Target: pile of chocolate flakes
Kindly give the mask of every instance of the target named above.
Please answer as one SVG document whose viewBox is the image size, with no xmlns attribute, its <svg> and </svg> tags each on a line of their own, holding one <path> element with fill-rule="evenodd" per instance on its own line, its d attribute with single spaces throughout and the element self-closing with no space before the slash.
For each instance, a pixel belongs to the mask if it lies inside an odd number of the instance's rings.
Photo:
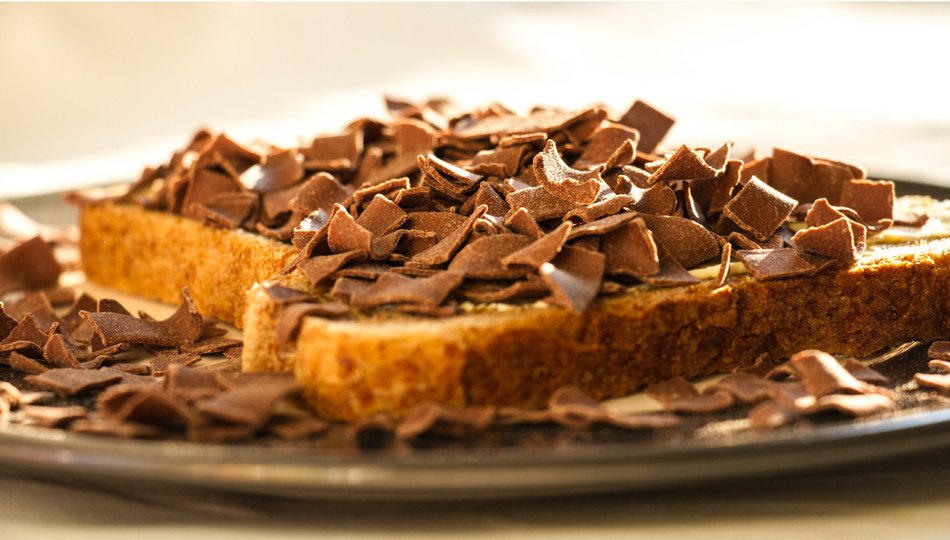
<svg viewBox="0 0 950 540">
<path fill-rule="evenodd" d="M 239 373 L 241 341 L 225 337 L 226 329 L 199 314 L 185 288 L 180 307 L 169 318 L 159 321 L 143 312 L 133 315 L 115 300 L 92 298 L 58 286 L 61 268 L 50 244 L 37 236 L 0 254 L 0 286 L 5 302 L 0 308 L 0 421 L 100 435 L 133 438 L 183 439 L 198 442 L 252 441 L 307 441 L 323 448 L 434 447 L 461 444 L 543 444 L 561 440 L 605 440 L 618 440 L 618 432 L 662 438 L 664 433 L 692 433 L 716 419 L 741 420 L 743 429 L 767 429 L 819 420 L 830 412 L 849 417 L 862 417 L 920 406 L 945 404 L 950 390 L 950 341 L 934 342 L 928 351 L 932 373 L 916 373 L 916 385 L 895 381 L 852 358 L 843 362 L 820 351 L 806 350 L 775 366 L 765 355 L 752 367 L 723 378 L 701 390 L 682 378 L 651 385 L 646 391 L 666 412 L 622 414 L 591 399 L 573 386 L 556 390 L 544 411 L 489 406 L 449 409 L 433 403 L 422 403 L 401 420 L 382 414 L 352 425 L 328 422 L 313 415 L 303 402 L 301 386 L 285 373 Z"/>
<path fill-rule="evenodd" d="M 424 107 L 392 106 L 404 118 L 388 125 L 361 120 L 337 138 L 319 138 L 310 148 L 272 152 L 262 159 L 221 137 L 202 137 L 168 166 L 146 175 L 128 197 L 150 206 L 185 212 L 217 225 L 245 227 L 295 241 L 302 250 L 296 264 L 316 279 L 379 281 L 353 296 L 356 305 L 373 305 L 365 298 L 386 297 L 385 284 L 402 280 L 458 283 L 447 289 L 477 300 L 496 301 L 528 294 L 552 294 L 552 300 L 580 310 L 590 299 L 592 288 L 564 291 L 557 275 L 589 275 L 591 260 L 601 260 L 600 290 L 621 276 L 661 286 L 689 282 L 683 269 L 718 255 L 736 243 L 752 271 L 765 278 L 789 275 L 787 260 L 814 271 L 829 261 L 852 262 L 862 248 L 863 233 L 886 227 L 891 218 L 882 205 L 892 196 L 891 185 L 855 179 L 861 172 L 849 166 L 776 151 L 771 158 L 751 162 L 757 178 L 770 178 L 771 186 L 745 175 L 750 168 L 728 158 L 730 144 L 714 151 L 681 148 L 662 161 L 650 155 L 671 121 L 639 103 L 617 123 L 608 123 L 599 109 L 573 115 L 539 110 L 517 124 L 499 107 L 448 121 L 438 112 L 444 103 Z M 782 364 L 764 357 L 751 368 L 724 377 L 701 391 L 683 378 L 662 382 L 645 390 L 666 412 L 624 414 L 597 403 L 572 386 L 555 391 L 545 411 L 480 406 L 454 410 L 423 402 L 402 420 L 380 415 L 350 426 L 317 419 L 303 402 L 300 385 L 283 373 L 240 373 L 241 341 L 227 337 L 223 326 L 199 314 L 186 289 L 176 313 L 163 320 L 130 312 L 114 299 L 95 299 L 59 285 L 62 271 L 76 265 L 62 256 L 76 240 L 70 233 L 35 224 L 4 203 L 0 235 L 10 237 L 0 247 L 0 422 L 119 437 L 181 439 L 201 442 L 306 440 L 319 447 L 440 446 L 451 444 L 531 444 L 539 433 L 576 439 L 605 431 L 661 438 L 668 433 L 698 433 L 704 424 L 726 417 L 744 429 L 766 429 L 842 417 L 860 417 L 923 406 L 944 406 L 950 393 L 950 341 L 934 342 L 927 351 L 930 369 L 890 378 L 854 359 L 839 360 L 819 351 L 803 351 Z M 823 194 L 807 211 L 775 190 L 790 162 L 805 169 L 825 191 L 805 193 L 800 186 L 782 186 L 804 201 Z M 784 228 L 785 217 L 801 211 L 811 226 L 795 237 Z M 402 305 L 443 309 L 451 304 L 416 300 L 431 294 L 427 285 Z M 774 221 L 746 214 L 748 206 L 775 208 Z M 533 206 L 535 199 L 554 201 L 564 209 L 550 215 Z M 862 189 L 878 194 L 861 205 L 849 200 Z M 242 179 L 256 166 L 255 190 L 245 189 Z M 345 158 L 327 148 L 359 147 Z M 634 244 L 636 253 L 613 249 L 614 244 Z M 556 149 L 575 156 L 569 168 Z M 302 170 L 332 170 L 305 178 Z M 388 181 L 390 174 L 407 174 L 413 178 Z M 799 248 L 778 247 L 792 237 Z M 242 167 L 233 167 L 236 156 L 246 156 Z M 10 235 L 9 215 L 20 227 Z M 486 245 L 493 258 L 482 261 Z M 337 270 L 317 272 L 326 263 Z"/>
<path fill-rule="evenodd" d="M 121 200 L 202 220 L 213 226 L 244 229 L 292 243 L 299 251 L 285 272 L 299 269 L 316 289 L 342 301 L 312 311 L 320 316 L 341 316 L 354 309 L 446 316 L 457 314 L 461 303 L 514 303 L 540 300 L 582 312 L 599 296 L 621 293 L 639 282 L 662 288 L 699 282 L 688 270 L 702 265 L 719 264 L 718 284 L 725 282 L 734 255 L 756 279 L 776 279 L 854 264 L 865 249 L 866 237 L 894 224 L 892 182 L 868 180 L 861 167 L 774 148 L 769 158 L 733 157 L 731 141 L 716 148 L 693 148 L 683 145 L 661 154 L 656 151 L 675 121 L 640 100 L 618 117 L 599 107 L 573 111 L 539 107 L 521 116 L 499 105 L 463 113 L 447 100 L 431 100 L 421 105 L 388 99 L 392 120 L 358 119 L 338 134 L 318 137 L 298 148 L 243 147 L 224 135 L 202 131 L 164 166 L 148 170 Z M 805 228 L 794 233 L 787 224 L 790 215 L 804 221 Z M 905 224 L 921 224 L 921 219 L 902 219 Z"/>
</svg>

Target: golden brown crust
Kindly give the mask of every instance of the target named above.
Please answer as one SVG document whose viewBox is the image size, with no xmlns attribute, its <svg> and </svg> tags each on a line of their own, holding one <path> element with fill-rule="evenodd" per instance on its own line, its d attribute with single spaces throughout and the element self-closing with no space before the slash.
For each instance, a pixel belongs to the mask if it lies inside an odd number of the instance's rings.
<svg viewBox="0 0 950 540">
<path fill-rule="evenodd" d="M 474 314 L 439 320 L 412 319 L 377 322 L 306 319 L 297 341 L 295 375 L 307 386 L 309 398 L 319 412 L 332 418 L 354 419 L 381 411 L 404 413 L 420 401 L 429 399 L 455 405 L 478 404 L 541 406 L 559 385 L 576 384 L 596 398 L 620 397 L 648 384 L 675 376 L 693 377 L 729 371 L 750 363 L 764 351 L 778 358 L 808 347 L 846 354 L 867 355 L 889 345 L 915 339 L 936 339 L 950 334 L 950 240 L 931 242 L 915 248 L 894 248 L 869 255 L 855 268 L 817 276 L 760 282 L 743 275 L 717 290 L 711 282 L 675 289 L 643 289 L 601 302 L 581 315 L 556 307 L 532 307 L 489 314 Z"/>
<path fill-rule="evenodd" d="M 204 226 L 200 222 L 167 213 L 144 210 L 140 207 L 106 203 L 85 206 L 80 213 L 81 238 L 80 245 L 84 272 L 89 280 L 127 292 L 173 304 L 179 302 L 182 287 L 187 285 L 200 311 L 241 327 L 246 306 L 246 292 L 253 284 L 274 275 L 293 254 L 290 246 L 253 234 Z"/>
</svg>

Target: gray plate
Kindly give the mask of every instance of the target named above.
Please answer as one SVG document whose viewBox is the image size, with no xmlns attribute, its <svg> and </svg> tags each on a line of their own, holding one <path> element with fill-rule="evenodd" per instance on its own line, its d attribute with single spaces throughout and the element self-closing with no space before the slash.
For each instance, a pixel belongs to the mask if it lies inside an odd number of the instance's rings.
<svg viewBox="0 0 950 540">
<path fill-rule="evenodd" d="M 878 460 L 950 446 L 950 407 L 936 410 L 906 412 L 884 419 L 786 430 L 762 434 L 726 435 L 675 443 L 605 443 L 563 448 L 451 449 L 414 451 L 402 456 L 389 453 L 362 454 L 279 447 L 227 446 L 169 442 L 128 441 L 70 434 L 60 431 L 9 426 L 0 431 L 0 463 L 44 477 L 146 486 L 150 483 L 183 487 L 303 498 L 340 497 L 430 498 L 472 498 L 524 496 L 664 488 L 804 470 L 813 471 Z"/>
<path fill-rule="evenodd" d="M 950 446 L 950 409 L 942 399 L 918 394 L 902 401 L 906 409 L 888 416 L 853 422 L 836 417 L 819 419 L 818 423 L 761 433 L 731 429 L 742 414 L 686 421 L 683 427 L 653 435 L 595 431 L 581 434 L 552 429 L 521 432 L 519 437 L 467 444 L 435 444 L 430 448 L 360 452 L 342 448 L 264 443 L 245 445 L 218 445 L 163 441 L 120 440 L 17 425 L 0 426 L 0 466 L 43 477 L 130 486 L 162 485 L 182 488 L 307 498 L 488 498 L 654 489 L 723 481 L 746 477 L 840 468 Z M 910 379 L 914 371 L 926 369 L 925 347 L 919 347 L 879 366 L 897 386 Z M 23 206 L 49 210 L 59 199 L 26 200 Z"/>
</svg>

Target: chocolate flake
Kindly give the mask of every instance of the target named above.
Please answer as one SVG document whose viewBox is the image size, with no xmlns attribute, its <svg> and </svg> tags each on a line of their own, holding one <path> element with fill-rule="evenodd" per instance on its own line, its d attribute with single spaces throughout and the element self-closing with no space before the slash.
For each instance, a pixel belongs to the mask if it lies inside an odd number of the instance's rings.
<svg viewBox="0 0 950 540">
<path fill-rule="evenodd" d="M 651 233 L 642 218 L 636 218 L 626 223 L 623 227 L 602 236 L 601 248 L 606 257 L 606 273 L 613 275 L 624 275 L 634 277 L 657 274 L 660 270 L 659 256 L 656 244 Z"/>
<path fill-rule="evenodd" d="M 38 236 L 18 244 L 7 252 L 0 254 L 0 294 L 21 289 L 39 289 L 56 285 L 58 281 L 62 268 L 55 258 L 51 246 Z"/>
<path fill-rule="evenodd" d="M 496 411 L 494 407 L 470 407 L 459 409 L 448 409 L 431 402 L 425 402 L 414 407 L 396 427 L 394 433 L 399 439 L 413 439 L 425 434 L 447 437 L 461 438 L 468 437 L 486 430 L 491 426 Z"/>
<path fill-rule="evenodd" d="M 11 351 L 6 360 L 6 364 L 12 369 L 31 374 L 37 374 L 44 373 L 50 369 L 36 360 L 23 355 L 16 351 Z"/>
<path fill-rule="evenodd" d="M 202 317 L 198 311 L 186 286 L 182 292 L 182 303 L 174 314 L 162 321 L 149 321 L 118 313 L 95 313 L 81 312 L 81 316 L 91 323 L 104 345 L 109 346 L 125 343 L 171 347 L 179 347 L 185 344 L 192 343 L 200 336 L 203 329 Z"/>
<path fill-rule="evenodd" d="M 442 239 L 435 245 L 416 255 L 406 263 L 406 266 L 435 266 L 448 262 L 468 237 L 477 219 L 483 216 L 487 211 L 487 206 L 479 206 L 475 210 L 465 221 Z"/>
<path fill-rule="evenodd" d="M 29 423 L 48 428 L 59 428 L 64 427 L 73 421 L 87 416 L 87 408 L 80 406 L 44 406 L 32 405 L 23 407 L 21 409 Z"/>
<path fill-rule="evenodd" d="M 313 286 L 317 286 L 352 261 L 361 260 L 367 258 L 367 252 L 362 250 L 351 251 L 338 253 L 332 255 L 318 256 L 313 257 L 300 262 L 297 266 L 304 274 Z"/>
<path fill-rule="evenodd" d="M 501 262 L 504 266 L 517 265 L 525 265 L 534 268 L 538 268 L 544 263 L 551 261 L 561 250 L 572 228 L 572 223 L 564 222 L 553 231 L 536 240 L 530 244 L 502 258 Z"/>
<path fill-rule="evenodd" d="M 790 366 L 798 373 L 805 388 L 808 393 L 818 398 L 831 394 L 844 392 L 855 393 L 867 393 L 871 391 L 869 385 L 858 380 L 831 355 L 817 350 L 806 350 L 793 355 L 789 361 Z"/>
<path fill-rule="evenodd" d="M 196 403 L 196 408 L 204 414 L 229 422 L 245 425 L 252 428 L 259 429 L 265 425 L 271 416 L 275 406 L 280 400 L 290 395 L 301 392 L 302 386 L 290 377 L 281 377 L 273 376 L 265 380 L 257 383 L 240 386 L 228 390 L 213 397 Z"/>
<path fill-rule="evenodd" d="M 589 171 L 581 171 L 573 169 L 566 165 L 558 153 L 554 140 L 548 140 L 543 151 L 535 157 L 533 164 L 535 175 L 544 189 L 553 196 L 578 204 L 586 205 L 594 202 L 601 190 L 603 184 L 601 173 L 605 170 L 602 166 Z"/>
<path fill-rule="evenodd" d="M 685 218 L 674 216 L 656 216 L 643 214 L 641 218 L 649 229 L 657 243 L 663 245 L 673 257 L 678 262 L 685 268 L 689 268 L 709 259 L 720 255 L 720 248 L 715 236 L 708 230 L 702 226 Z"/>
<path fill-rule="evenodd" d="M 672 215 L 675 211 L 677 207 L 677 198 L 675 192 L 665 183 L 658 183 L 646 189 L 642 189 L 635 187 L 631 190 L 631 195 L 634 199 L 632 206 L 633 209 L 642 214 L 660 215 Z"/>
<path fill-rule="evenodd" d="M 743 264 L 756 279 L 763 280 L 776 279 L 814 273 L 817 269 L 815 265 L 803 257 L 795 248 L 780 248 L 778 249 L 767 249 L 737 250 L 736 255 Z"/>
<path fill-rule="evenodd" d="M 648 181 L 651 185 L 660 182 L 668 182 L 676 180 L 687 180 L 712 177 L 717 174 L 717 170 L 711 167 L 695 152 L 686 145 L 682 145 L 653 172 Z"/>
<path fill-rule="evenodd" d="M 636 100 L 620 119 L 620 123 L 635 129 L 639 132 L 638 149 L 643 152 L 652 153 L 662 141 L 675 122 L 673 118 L 642 101 Z"/>
<path fill-rule="evenodd" d="M 121 372 L 107 368 L 93 370 L 72 368 L 58 368 L 49 370 L 43 373 L 26 377 L 26 381 L 39 386 L 53 390 L 61 394 L 72 396 L 91 390 L 101 388 L 118 382 L 122 380 Z"/>
<path fill-rule="evenodd" d="M 797 205 L 797 201 L 787 196 L 756 178 L 752 178 L 742 188 L 723 208 L 723 213 L 743 229 L 751 234 L 757 241 L 766 241 L 785 221 Z"/>
<path fill-rule="evenodd" d="M 447 268 L 451 271 L 458 272 L 468 278 L 485 279 L 508 279 L 522 277 L 526 272 L 525 268 L 509 267 L 503 263 L 507 258 L 529 247 L 532 243 L 530 238 L 522 235 L 512 234 L 499 234 L 490 236 L 485 236 L 472 241 L 458 252 Z"/>
<path fill-rule="evenodd" d="M 842 187 L 840 204 L 855 210 L 864 222 L 871 223 L 883 220 L 892 220 L 895 194 L 894 183 L 887 181 L 879 181 L 860 179 L 854 179 L 844 183 Z"/>
<path fill-rule="evenodd" d="M 371 307 L 386 304 L 403 302 L 435 306 L 441 304 L 462 282 L 464 274 L 454 271 L 445 271 L 429 277 L 415 279 L 392 273 L 383 274 L 377 282 L 363 290 L 353 294 L 352 299 L 353 304 L 360 307 Z"/>
<path fill-rule="evenodd" d="M 950 341 L 934 341 L 928 349 L 928 357 L 934 360 L 945 360 L 950 361 Z"/>
<path fill-rule="evenodd" d="M 637 276 L 641 281 L 656 287 L 671 287 L 698 284 L 700 280 L 688 272 L 668 251 L 662 244 L 656 244 L 660 269 L 656 274 Z"/>
<path fill-rule="evenodd" d="M 708 394 L 700 394 L 692 384 L 682 377 L 678 377 L 654 384 L 646 388 L 645 394 L 657 401 L 668 411 L 680 413 L 706 413 L 721 410 L 732 406 L 734 402 L 732 393 L 721 390 L 716 390 Z"/>
<path fill-rule="evenodd" d="M 794 245 L 807 252 L 851 263 L 856 262 L 860 254 L 859 249 L 863 249 L 863 245 L 859 246 L 854 236 L 850 220 L 845 216 L 823 226 L 805 228 L 795 233 L 791 240 Z"/>
<path fill-rule="evenodd" d="M 582 312 L 594 300 L 600 287 L 606 264 L 606 258 L 603 254 L 569 246 L 564 246 L 561 252 L 553 261 L 542 264 L 539 270 L 541 278 L 553 293 L 550 299 L 551 303 L 569 308 L 577 312 Z"/>
<path fill-rule="evenodd" d="M 300 302 L 283 307 L 278 316 L 276 333 L 280 343 L 287 343 L 295 339 L 303 319 L 305 316 L 339 317 L 349 313 L 350 308 L 344 304 L 333 302 L 322 302 L 318 303 L 308 302 Z"/>
</svg>

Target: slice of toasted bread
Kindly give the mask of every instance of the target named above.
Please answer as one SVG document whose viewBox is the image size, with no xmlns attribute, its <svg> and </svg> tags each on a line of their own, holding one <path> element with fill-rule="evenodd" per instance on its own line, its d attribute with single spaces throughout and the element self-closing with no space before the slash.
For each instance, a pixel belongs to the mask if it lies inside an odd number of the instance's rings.
<svg viewBox="0 0 950 540">
<path fill-rule="evenodd" d="M 255 283 L 274 275 L 294 253 L 291 246 L 254 234 L 208 227 L 197 221 L 168 213 L 151 211 L 135 206 L 111 204 L 84 205 L 81 214 L 81 249 L 83 269 L 88 279 L 127 292 L 168 303 L 179 302 L 182 287 L 187 286 L 201 312 L 240 327 L 243 323 L 246 306 L 246 291 Z"/>
<path fill-rule="evenodd" d="M 725 372 L 750 364 L 763 352 L 778 358 L 808 347 L 859 356 L 908 340 L 940 338 L 950 334 L 950 240 L 936 240 L 924 243 L 873 250 L 851 269 L 805 277 L 761 282 L 743 275 L 717 289 L 711 280 L 695 286 L 666 289 L 635 287 L 625 294 L 601 300 L 582 314 L 543 304 L 489 307 L 443 320 L 403 316 L 386 320 L 363 319 L 340 321 L 308 316 L 290 350 L 280 351 L 273 328 L 277 308 L 261 286 L 251 291 L 245 335 L 245 370 L 293 369 L 317 410 L 326 417 L 351 420 L 377 412 L 405 413 L 421 401 L 430 400 L 458 406 L 483 404 L 542 406 L 557 387 L 574 383 L 596 398 L 622 397 L 643 386 L 675 376 L 692 377 Z"/>
</svg>

